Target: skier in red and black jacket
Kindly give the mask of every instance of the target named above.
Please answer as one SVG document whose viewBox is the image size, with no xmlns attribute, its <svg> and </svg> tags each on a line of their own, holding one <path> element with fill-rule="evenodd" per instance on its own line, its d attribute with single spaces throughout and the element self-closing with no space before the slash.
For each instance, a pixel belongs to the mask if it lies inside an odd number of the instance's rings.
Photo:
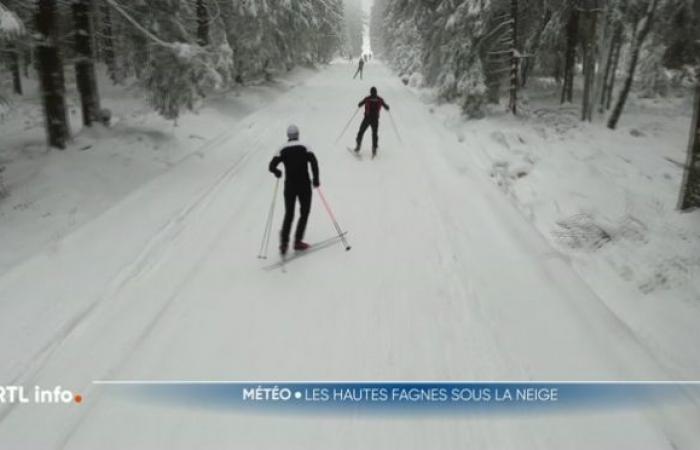
<svg viewBox="0 0 700 450">
<path fill-rule="evenodd" d="M 378 142 L 378 131 L 380 111 L 382 107 L 388 111 L 390 110 L 389 105 L 382 99 L 384 98 L 378 96 L 376 87 L 372 87 L 370 91 L 370 96 L 364 98 L 358 105 L 358 107 L 365 107 L 364 118 L 356 138 L 356 145 L 355 152 L 359 153 L 361 146 L 364 134 L 368 127 L 372 127 L 372 156 L 375 157 L 377 152 Z"/>
<path fill-rule="evenodd" d="M 276 167 L 282 162 L 285 169 L 284 197 L 285 201 L 285 214 L 280 235 L 280 254 L 285 255 L 288 248 L 291 228 L 294 217 L 294 212 L 297 198 L 300 204 L 300 216 L 296 226 L 294 249 L 299 251 L 308 249 L 309 245 L 303 242 L 304 235 L 311 207 L 312 191 L 312 183 L 307 169 L 310 164 L 313 177 L 313 187 L 320 187 L 318 163 L 315 156 L 308 147 L 299 141 L 299 129 L 294 125 L 290 125 L 287 131 L 288 141 L 269 164 L 269 170 L 279 179 L 283 173 Z"/>
</svg>

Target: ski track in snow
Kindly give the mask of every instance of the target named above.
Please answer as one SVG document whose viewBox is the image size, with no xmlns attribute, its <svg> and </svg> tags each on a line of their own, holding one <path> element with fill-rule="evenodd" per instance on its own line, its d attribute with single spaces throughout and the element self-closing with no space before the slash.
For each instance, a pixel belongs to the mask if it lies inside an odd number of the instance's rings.
<svg viewBox="0 0 700 450">
<path fill-rule="evenodd" d="M 0 410 L 0 444 L 6 448 L 98 448 L 487 448 L 692 448 L 700 442 L 697 402 L 663 410 L 589 412 L 563 416 L 484 418 L 287 417 L 161 407 L 105 395 L 92 381 L 101 379 L 326 380 L 586 380 L 665 379 L 669 377 L 639 341 L 573 271 L 567 258 L 555 251 L 485 176 L 456 162 L 463 147 L 387 69 L 372 62 L 364 82 L 351 80 L 352 66 L 334 65 L 250 116 L 207 147 L 202 159 L 190 158 L 136 192 L 96 220 L 66 238 L 57 249 L 30 260 L 0 279 L 3 315 L 0 339 L 18 344 L 2 348 L 4 379 L 30 386 L 61 385 L 84 395 L 86 403 L 78 407 L 19 406 Z M 255 259 L 274 180 L 266 165 L 279 146 L 288 122 L 295 122 L 319 159 L 322 188 L 354 250 L 346 253 L 340 244 L 294 262 L 286 272 L 261 270 L 266 263 Z M 359 116 L 338 145 L 330 145 L 372 82 L 391 106 L 404 144 L 400 145 L 386 114 L 381 120 L 379 159 L 357 161 L 344 150 L 359 125 Z M 307 237 L 312 243 L 335 232 L 318 198 L 314 199 Z M 283 211 L 279 201 L 271 246 L 273 250 Z M 371 136 L 366 134 L 362 155 L 369 155 Z"/>
</svg>

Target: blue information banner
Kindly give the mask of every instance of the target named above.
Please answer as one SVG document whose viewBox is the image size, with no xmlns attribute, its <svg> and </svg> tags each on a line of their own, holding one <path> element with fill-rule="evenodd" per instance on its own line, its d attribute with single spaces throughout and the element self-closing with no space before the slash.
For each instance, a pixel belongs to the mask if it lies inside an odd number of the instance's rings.
<svg viewBox="0 0 700 450">
<path fill-rule="evenodd" d="M 262 411 L 278 413 L 323 413 L 442 414 L 522 413 L 559 413 L 567 411 L 586 410 L 635 409 L 685 401 L 700 394 L 700 383 L 694 382 L 429 382 L 288 382 L 277 383 L 185 381 L 181 382 L 157 381 L 103 381 L 96 383 L 116 395 L 126 395 L 136 400 L 178 406 L 212 409 Z"/>
</svg>

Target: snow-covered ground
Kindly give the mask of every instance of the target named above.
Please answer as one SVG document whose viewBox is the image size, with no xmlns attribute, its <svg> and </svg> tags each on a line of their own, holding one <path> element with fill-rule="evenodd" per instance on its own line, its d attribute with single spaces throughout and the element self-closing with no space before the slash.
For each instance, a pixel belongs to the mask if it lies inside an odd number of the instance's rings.
<svg viewBox="0 0 700 450">
<path fill-rule="evenodd" d="M 480 166 L 557 250 L 567 255 L 576 269 L 599 296 L 663 363 L 674 378 L 695 379 L 700 372 L 700 351 L 690 342 L 700 342 L 700 328 L 696 326 L 700 318 L 700 211 L 680 213 L 676 208 L 686 155 L 692 104 L 692 91 L 665 99 L 640 99 L 633 94 L 617 131 L 606 129 L 603 119 L 591 124 L 580 122 L 580 105 L 559 105 L 558 96 L 546 80 L 536 81 L 526 94 L 521 118 L 497 111 L 484 120 L 464 122 L 454 105 L 436 105 L 429 91 L 417 91 L 418 95 L 463 144 L 463 150 L 453 154 L 454 163 Z"/>
<path fill-rule="evenodd" d="M 0 283 L 0 379 L 6 384 L 65 386 L 86 396 L 81 406 L 15 405 L 0 409 L 0 444 L 7 448 L 453 448 L 696 448 L 700 442 L 698 399 L 675 407 L 555 416 L 413 418 L 282 416 L 161 407 L 107 396 L 94 379 L 342 380 L 654 380 L 698 377 L 697 331 L 689 326 L 698 316 L 690 262 L 686 282 L 640 284 L 646 275 L 681 243 L 658 232 L 665 227 L 686 230 L 687 247 L 697 246 L 698 215 L 675 216 L 672 206 L 673 163 L 663 167 L 664 155 L 676 160 L 683 152 L 665 147 L 659 159 L 643 146 L 682 143 L 673 133 L 688 123 L 685 115 L 640 129 L 644 136 L 614 135 L 555 112 L 532 113 L 525 121 L 503 117 L 445 127 L 449 109 L 432 110 L 379 63 L 369 64 L 364 81 L 350 80 L 354 67 L 340 63 L 308 77 L 286 93 L 257 104 L 249 114 L 226 121 L 226 114 L 184 118 L 174 137 L 164 138 L 163 123 L 146 114 L 123 127 L 138 127 L 143 147 L 177 148 L 175 157 L 151 172 L 103 203 L 108 209 L 62 237 L 49 237 L 28 260 L 9 263 Z M 354 249 L 330 248 L 290 263 L 287 273 L 263 270 L 256 256 L 274 181 L 266 167 L 292 121 L 300 126 L 303 140 L 313 145 L 321 166 L 322 187 Z M 388 115 L 383 117 L 379 159 L 357 161 L 347 153 L 357 121 L 339 146 L 332 143 L 372 83 L 390 104 L 403 144 L 392 131 Z M 118 124 L 102 139 L 82 133 L 83 145 L 42 159 L 45 170 L 63 157 L 76 162 L 84 155 L 103 154 L 89 165 L 95 169 L 112 154 L 123 155 L 137 138 Z M 307 237 L 311 243 L 333 235 L 334 229 L 316 198 Z M 667 348 L 685 334 L 689 339 L 677 348 Z M 36 181 L 52 187 L 40 170 Z M 150 165 L 160 152 L 150 149 Z M 10 204 L 19 189 L 11 186 Z M 666 182 L 668 193 L 656 192 Z"/>
<path fill-rule="evenodd" d="M 36 80 L 23 79 L 26 95 L 12 98 L 12 107 L 0 119 L 0 168 L 6 168 L 0 175 L 5 197 L 0 204 L 0 274 L 48 246 L 54 245 L 78 227 L 112 206 L 126 195 L 189 157 L 200 157 L 211 144 L 229 133 L 233 124 L 300 83 L 313 72 L 309 69 L 296 69 L 277 82 L 247 87 L 211 98 L 194 114 L 184 115 L 176 124 L 161 118 L 146 104 L 143 92 L 134 87 L 115 86 L 105 77 L 99 80 L 103 106 L 112 110 L 114 125 L 109 129 L 98 126 L 93 129 L 83 130 L 75 84 L 68 85 L 70 120 L 75 138 L 66 151 L 47 151 L 41 107 Z"/>
</svg>

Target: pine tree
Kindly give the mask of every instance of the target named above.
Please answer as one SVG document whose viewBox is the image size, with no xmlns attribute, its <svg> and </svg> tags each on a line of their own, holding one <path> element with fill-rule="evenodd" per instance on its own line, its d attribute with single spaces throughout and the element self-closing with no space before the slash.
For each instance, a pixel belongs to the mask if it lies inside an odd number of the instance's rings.
<svg viewBox="0 0 700 450">
<path fill-rule="evenodd" d="M 363 36 L 363 14 L 359 0 L 345 0 L 344 5 L 345 30 L 347 45 L 347 50 L 348 56 L 355 58 L 360 56 L 362 52 Z"/>
<path fill-rule="evenodd" d="M 569 10 L 569 15 L 566 30 L 566 47 L 562 93 L 561 98 L 561 103 L 573 101 L 573 90 L 575 75 L 576 51 L 579 39 L 579 10 L 572 5 Z"/>
<path fill-rule="evenodd" d="M 207 6 L 205 0 L 196 0 L 197 28 L 197 41 L 200 46 L 205 47 L 209 45 L 209 15 Z"/>
<path fill-rule="evenodd" d="M 63 62 L 59 46 L 60 38 L 58 28 L 57 5 L 55 0 L 37 0 L 36 20 L 37 40 L 36 48 L 39 76 L 41 86 L 45 118 L 49 145 L 64 150 L 70 134 L 65 99 L 65 88 Z"/>
<path fill-rule="evenodd" d="M 696 84 L 695 89 L 694 110 L 685 168 L 678 207 L 682 210 L 700 207 L 700 55 L 695 54 L 695 80 Z M 693 32 L 690 36 L 694 37 L 696 42 L 700 42 L 700 0 L 694 0 L 692 9 L 688 11 L 691 18 L 691 29 Z"/>
<path fill-rule="evenodd" d="M 19 95 L 23 94 L 20 62 L 19 51 L 15 42 L 10 41 L 7 46 L 6 54 L 8 58 L 10 71 L 12 75 L 13 85 L 13 90 L 15 94 Z"/>
<path fill-rule="evenodd" d="M 8 60 L 8 65 L 12 76 L 14 93 L 19 95 L 23 94 L 20 59 L 20 51 L 17 45 L 17 38 L 25 33 L 24 25 L 21 19 L 13 12 L 0 3 L 0 24 L 4 25 L 0 27 L 0 43 L 6 44 L 5 54 Z"/>
<path fill-rule="evenodd" d="M 689 142 L 687 156 L 679 203 L 679 209 L 683 210 L 700 207 L 700 67 L 696 72 L 696 81 L 694 108 L 694 113 L 692 123 L 691 136 Z"/>
<path fill-rule="evenodd" d="M 102 39 L 103 57 L 110 77 L 114 83 L 118 83 L 121 81 L 117 73 L 116 52 L 112 14 L 110 6 L 106 3 L 102 3 L 100 9 L 102 20 L 102 30 L 101 28 Z"/>
<path fill-rule="evenodd" d="M 77 85 L 81 100 L 83 122 L 84 126 L 91 126 L 93 121 L 97 119 L 100 109 L 100 102 L 93 58 L 94 58 L 93 49 L 94 36 L 92 15 L 94 8 L 92 0 L 73 0 L 72 9 L 75 32 L 74 38 L 76 55 L 75 66 Z"/>
<path fill-rule="evenodd" d="M 582 120 L 592 122 L 594 106 L 594 84 L 596 72 L 597 31 L 597 25 L 600 6 L 598 0 L 584 0 L 584 4 L 582 5 L 580 18 L 581 24 L 581 33 L 583 52 L 583 67 L 584 87 L 582 99 Z"/>
<path fill-rule="evenodd" d="M 624 83 L 615 106 L 608 121 L 607 128 L 615 129 L 622 113 L 633 83 L 641 49 L 644 42 L 651 29 L 655 15 L 659 0 L 647 0 L 646 7 L 646 11 L 640 17 L 634 27 L 630 58 Z"/>
</svg>

